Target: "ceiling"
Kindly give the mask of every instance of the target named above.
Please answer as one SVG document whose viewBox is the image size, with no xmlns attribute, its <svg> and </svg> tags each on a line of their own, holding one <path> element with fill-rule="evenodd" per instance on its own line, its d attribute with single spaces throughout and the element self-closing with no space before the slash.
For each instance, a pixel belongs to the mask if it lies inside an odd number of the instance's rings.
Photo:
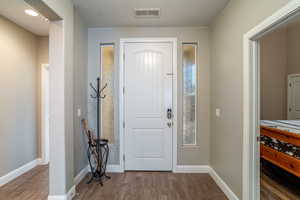
<svg viewBox="0 0 300 200">
<path fill-rule="evenodd" d="M 1 0 L 0 7 L 0 15 L 1 15 L 5 17 L 19 25 L 25 29 L 37 35 L 44 36 L 48 35 L 49 31 L 49 24 L 45 19 L 45 18 L 41 16 L 33 17 L 26 14 L 24 12 L 25 9 L 30 9 L 30 5 L 29 7 L 23 0 Z"/>
<path fill-rule="evenodd" d="M 225 7 L 229 0 L 73 0 L 76 8 L 77 8 L 89 27 L 106 27 L 129 26 L 207 26 L 220 11 Z M 161 12 L 161 16 L 158 18 L 151 18 L 147 19 L 143 18 L 136 18 L 134 15 L 134 8 L 160 8 Z"/>
</svg>

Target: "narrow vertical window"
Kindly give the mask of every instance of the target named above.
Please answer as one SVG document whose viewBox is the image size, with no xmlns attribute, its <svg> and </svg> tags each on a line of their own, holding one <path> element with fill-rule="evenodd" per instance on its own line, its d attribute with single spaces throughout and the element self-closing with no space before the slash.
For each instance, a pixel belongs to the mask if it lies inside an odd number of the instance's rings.
<svg viewBox="0 0 300 200">
<path fill-rule="evenodd" d="M 183 145 L 197 145 L 196 138 L 196 118 L 197 88 L 197 44 L 191 43 L 184 43 L 182 47 L 182 51 L 183 55 L 182 54 L 183 66 Z"/>
<path fill-rule="evenodd" d="M 106 98 L 101 99 L 101 119 L 100 117 L 101 123 L 100 121 L 101 127 L 101 134 L 102 138 L 108 139 L 110 144 L 114 143 L 114 88 L 114 44 L 101 44 L 100 48 L 101 50 L 101 62 L 100 71 L 101 87 L 104 87 L 107 83 L 107 87 L 106 87 L 103 92 Z"/>
</svg>

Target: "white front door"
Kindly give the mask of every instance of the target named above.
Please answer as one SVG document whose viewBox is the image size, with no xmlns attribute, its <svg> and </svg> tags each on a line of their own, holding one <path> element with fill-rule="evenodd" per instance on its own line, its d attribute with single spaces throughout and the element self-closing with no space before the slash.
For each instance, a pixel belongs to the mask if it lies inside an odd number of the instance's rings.
<svg viewBox="0 0 300 200">
<path fill-rule="evenodd" d="M 172 91 L 172 43 L 125 43 L 124 50 L 125 55 L 124 70 L 125 75 L 124 77 L 125 93 L 124 97 L 125 137 L 125 170 L 138 170 L 161 171 L 168 171 L 172 169 Z"/>
<path fill-rule="evenodd" d="M 300 75 L 291 75 L 289 76 L 288 87 L 288 119 L 291 120 L 300 120 Z"/>
</svg>

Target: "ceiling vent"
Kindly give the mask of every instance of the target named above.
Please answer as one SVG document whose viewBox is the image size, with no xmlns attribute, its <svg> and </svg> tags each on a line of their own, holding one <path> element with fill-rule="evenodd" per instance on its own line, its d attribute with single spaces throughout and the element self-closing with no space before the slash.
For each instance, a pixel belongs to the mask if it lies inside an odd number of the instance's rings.
<svg viewBox="0 0 300 200">
<path fill-rule="evenodd" d="M 138 18 L 156 18 L 160 17 L 160 9 L 158 8 L 147 8 L 143 9 L 135 9 L 135 16 Z"/>
</svg>

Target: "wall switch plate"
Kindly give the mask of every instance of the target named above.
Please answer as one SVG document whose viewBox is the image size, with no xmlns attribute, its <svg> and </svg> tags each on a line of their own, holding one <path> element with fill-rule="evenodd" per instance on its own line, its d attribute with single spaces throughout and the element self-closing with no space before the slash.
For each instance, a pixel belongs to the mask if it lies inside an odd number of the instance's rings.
<svg viewBox="0 0 300 200">
<path fill-rule="evenodd" d="M 218 108 L 216 110 L 216 117 L 220 117 L 221 115 L 221 110 L 222 109 Z"/>
<path fill-rule="evenodd" d="M 81 109 L 79 107 L 77 110 L 77 116 L 80 117 L 81 115 Z"/>
</svg>

